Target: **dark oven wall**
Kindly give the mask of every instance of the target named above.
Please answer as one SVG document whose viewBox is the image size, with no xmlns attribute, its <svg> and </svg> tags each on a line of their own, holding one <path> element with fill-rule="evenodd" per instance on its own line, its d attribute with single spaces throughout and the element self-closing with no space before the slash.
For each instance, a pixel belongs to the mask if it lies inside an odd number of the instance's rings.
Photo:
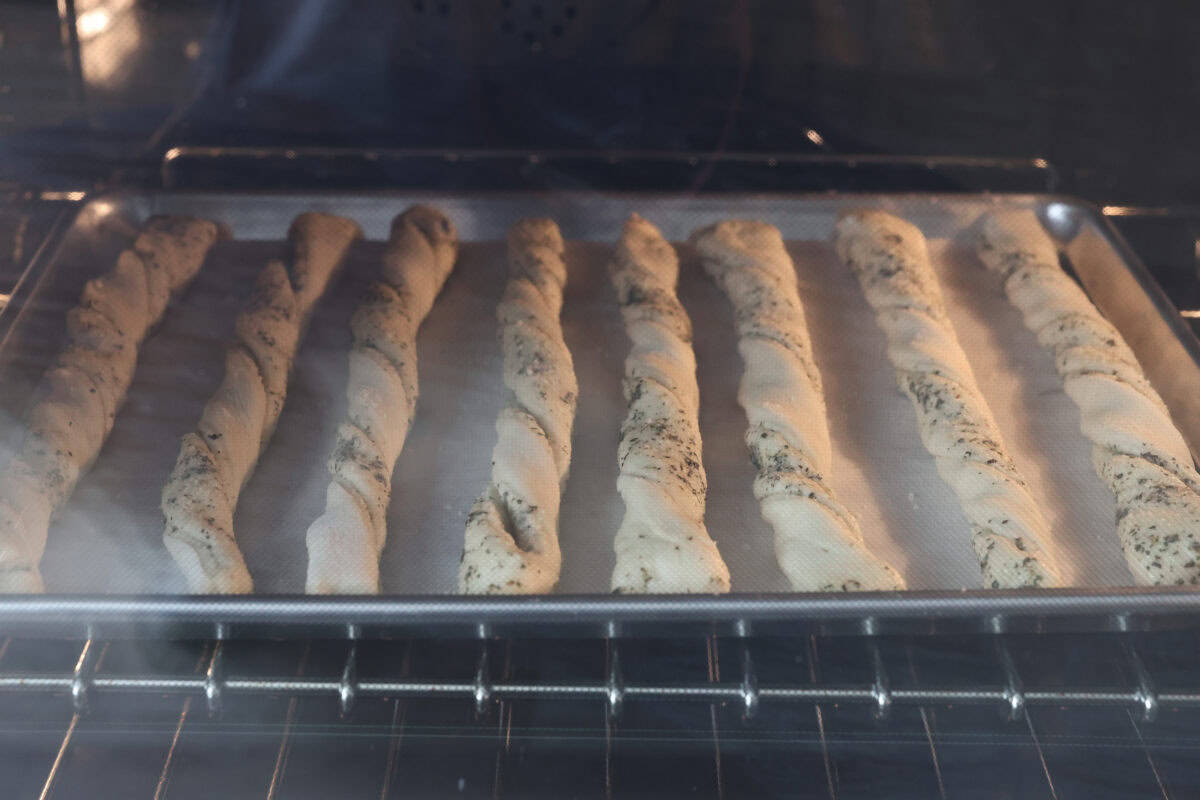
<svg viewBox="0 0 1200 800">
<path fill-rule="evenodd" d="M 132 177 L 173 143 L 547 149 L 796 152 L 1041 156 L 1062 170 L 1062 189 L 1106 202 L 1161 204 L 1194 200 L 1200 163 L 1192 144 L 1200 57 L 1194 47 L 1200 22 L 1187 2 L 1111 3 L 1017 0 L 1001 3 L 865 0 L 642 0 L 615 4 L 598 0 L 213 0 L 74 0 L 77 36 L 62 26 L 53 2 L 0 0 L 0 176 L 28 181 L 49 176 Z"/>
</svg>

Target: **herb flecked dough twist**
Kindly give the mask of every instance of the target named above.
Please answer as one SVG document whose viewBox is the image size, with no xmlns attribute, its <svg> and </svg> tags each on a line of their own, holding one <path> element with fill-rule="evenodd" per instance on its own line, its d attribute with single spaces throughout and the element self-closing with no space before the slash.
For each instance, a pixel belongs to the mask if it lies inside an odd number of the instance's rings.
<svg viewBox="0 0 1200 800">
<path fill-rule="evenodd" d="M 558 581 L 562 562 L 557 529 L 561 494 L 571 462 L 571 437 L 577 403 L 578 387 L 571 356 L 564 340 L 560 317 L 567 275 L 563 239 L 555 222 L 545 219 L 523 219 L 508 231 L 509 279 L 497 310 L 503 359 L 503 375 L 510 399 L 496 421 L 498 439 L 493 450 L 491 480 L 468 514 L 457 587 L 463 594 L 525 594 L 550 592 Z"/>
<path fill-rule="evenodd" d="M 609 269 L 631 346 L 625 365 L 624 391 L 628 410 L 620 430 L 618 490 L 625 503 L 625 514 L 615 538 L 616 561 L 611 584 L 615 593 L 719 593 L 730 591 L 730 573 L 704 524 L 707 481 L 702 459 L 698 414 L 700 401 L 690 319 L 675 294 L 680 265 L 674 249 L 651 223 L 635 214 L 626 222 Z"/>
<path fill-rule="evenodd" d="M 63 506 L 80 478 L 92 464 L 112 429 L 132 380 L 142 342 L 163 316 L 173 295 L 182 292 L 198 273 L 212 245 L 225 234 L 215 222 L 187 217 L 159 216 L 148 219 L 130 248 L 121 253 L 113 270 L 86 283 L 80 303 L 68 313 L 66 345 L 43 377 L 40 395 L 29 412 L 24 440 L 0 474 L 0 592 L 42 592 L 43 584 L 39 569 L 53 513 Z"/>
<path fill-rule="evenodd" d="M 976 250 L 985 265 L 1000 276 L 1005 293 L 1043 346 L 1051 350 L 1066 391 L 1080 409 L 1082 433 L 1093 443 L 1093 467 L 1115 495 L 1117 532 L 1128 565 L 1139 585 L 1200 585 L 1200 480 L 1187 445 L 1171 421 L 1168 410 L 1119 332 L 1100 314 L 1079 285 L 1060 268 L 1056 247 L 1030 213 L 1022 219 L 989 215 L 983 223 Z"/>
<path fill-rule="evenodd" d="M 458 234 L 451 220 L 438 209 L 414 205 L 394 220 L 379 280 L 373 281 L 351 320 L 353 338 L 346 391 L 348 405 L 347 418 L 338 428 L 336 442 L 327 463 L 330 476 L 324 511 L 307 529 L 308 562 L 306 592 L 318 594 L 368 594 L 380 592 L 379 560 L 386 541 L 392 474 L 415 416 L 418 393 L 416 334 L 455 265 L 458 251 Z"/>
<path fill-rule="evenodd" d="M 323 213 L 304 213 L 294 220 L 287 235 L 292 249 L 290 267 L 273 260 L 259 273 L 250 302 L 235 321 L 235 341 L 227 348 L 224 379 L 205 407 L 194 431 L 184 435 L 175 466 L 162 492 L 161 505 L 165 520 L 163 541 L 194 593 L 250 593 L 254 585 L 235 536 L 234 517 L 239 495 L 271 438 L 285 402 L 291 368 L 302 335 L 312 311 L 354 241 L 362 234 L 354 221 Z"/>
<path fill-rule="evenodd" d="M 834 244 L 839 257 L 854 272 L 885 336 L 899 386 L 914 404 L 923 446 L 934 458 L 939 475 L 954 490 L 972 531 L 971 542 L 981 568 L 985 585 L 992 588 L 1049 587 L 1060 585 L 1059 572 L 1047 547 L 1051 531 L 1008 452 L 947 315 L 938 279 L 930 262 L 925 238 L 913 224 L 881 211 L 856 211 L 843 214 L 835 225 Z"/>
<path fill-rule="evenodd" d="M 897 571 L 868 550 L 856 518 L 836 497 L 827 481 L 832 469 L 832 454 L 821 375 L 816 365 L 793 263 L 777 228 L 761 222 L 730 220 L 699 230 L 691 236 L 707 271 L 730 299 L 735 312 L 744 369 L 738 396 L 750 422 L 745 439 L 757 472 L 753 487 L 763 515 L 774 530 L 777 561 L 796 591 L 898 590 L 905 586 Z"/>
</svg>

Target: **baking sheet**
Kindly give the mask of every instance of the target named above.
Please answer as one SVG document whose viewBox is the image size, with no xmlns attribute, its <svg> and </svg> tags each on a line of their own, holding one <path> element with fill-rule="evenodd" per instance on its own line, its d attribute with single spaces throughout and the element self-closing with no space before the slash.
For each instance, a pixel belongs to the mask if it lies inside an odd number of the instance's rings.
<svg viewBox="0 0 1200 800">
<path fill-rule="evenodd" d="M 615 488 L 618 427 L 624 413 L 620 379 L 628 345 L 604 265 L 625 216 L 636 209 L 678 242 L 697 226 L 732 216 L 762 219 L 780 227 L 796 263 L 817 359 L 824 378 L 834 452 L 833 489 L 859 516 L 868 543 L 898 567 L 913 589 L 978 588 L 980 580 L 964 517 L 921 445 L 911 404 L 897 389 L 881 333 L 851 274 L 840 265 L 827 241 L 838 212 L 848 205 L 884 207 L 913 221 L 927 234 L 954 324 L 1013 455 L 1047 514 L 1071 586 L 1115 586 L 1130 583 L 1115 536 L 1112 498 L 1092 470 L 1076 409 L 1063 391 L 1053 364 L 963 241 L 964 228 L 994 206 L 1036 208 L 1038 198 L 640 197 L 561 195 L 329 196 L 169 195 L 100 199 L 84 210 L 35 291 L 29 289 L 0 351 L 7 442 L 39 372 L 58 350 L 64 316 L 87 278 L 105 271 L 138 223 L 151 213 L 196 213 L 226 222 L 235 238 L 216 247 L 200 276 L 145 343 L 126 405 L 104 450 L 52 527 L 42 570 L 50 592 L 180 593 L 185 587 L 161 543 L 160 491 L 174 461 L 179 442 L 222 377 L 224 344 L 254 276 L 269 258 L 284 255 L 284 233 L 294 215 L 310 208 L 345 214 L 360 222 L 369 240 L 356 246 L 340 279 L 317 309 L 300 353 L 277 433 L 242 495 L 234 525 L 260 593 L 302 592 L 306 559 L 304 532 L 323 507 L 326 457 L 344 410 L 348 319 L 364 284 L 375 275 L 390 219 L 413 201 L 435 202 L 455 219 L 464 240 L 460 260 L 417 340 L 421 394 L 415 423 L 397 467 L 382 571 L 385 594 L 452 592 L 467 509 L 487 481 L 495 415 L 504 401 L 494 312 L 505 278 L 503 236 L 509 224 L 526 215 L 552 216 L 570 241 L 563 323 L 581 384 L 572 467 L 560 518 L 563 558 L 562 593 L 608 593 L 613 537 L 624 510 Z M 734 592 L 787 592 L 788 586 L 774 559 L 771 534 L 750 491 L 753 474 L 742 440 L 746 421 L 735 399 L 741 369 L 730 308 L 683 244 L 680 295 L 695 322 L 705 464 L 710 481 L 707 523 L 731 570 Z"/>
</svg>

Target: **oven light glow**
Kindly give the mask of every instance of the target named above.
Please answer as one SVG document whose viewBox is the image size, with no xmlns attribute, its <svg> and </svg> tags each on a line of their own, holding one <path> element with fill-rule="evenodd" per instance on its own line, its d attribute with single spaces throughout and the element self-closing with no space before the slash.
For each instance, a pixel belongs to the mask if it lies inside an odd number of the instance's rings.
<svg viewBox="0 0 1200 800">
<path fill-rule="evenodd" d="M 110 12 L 105 8 L 95 8 L 80 15 L 77 20 L 77 30 L 80 38 L 90 38 L 100 34 L 108 28 L 112 20 Z"/>
<path fill-rule="evenodd" d="M 43 201 L 52 202 L 60 201 L 77 202 L 83 200 L 86 196 L 86 192 L 77 190 L 71 191 L 61 191 L 47 190 L 39 193 L 38 198 Z"/>
<path fill-rule="evenodd" d="M 818 132 L 810 128 L 805 131 L 806 138 L 815 145 L 820 146 L 824 146 L 825 142 L 822 136 Z"/>
</svg>

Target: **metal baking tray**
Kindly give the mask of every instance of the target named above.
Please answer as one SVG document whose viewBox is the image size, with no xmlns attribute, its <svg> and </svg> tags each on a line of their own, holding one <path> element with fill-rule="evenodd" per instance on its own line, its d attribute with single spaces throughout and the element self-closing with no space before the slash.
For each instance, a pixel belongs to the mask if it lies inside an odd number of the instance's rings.
<svg viewBox="0 0 1200 800">
<path fill-rule="evenodd" d="M 87 279 L 106 270 L 145 217 L 157 213 L 193 214 L 220 220 L 233 231 L 144 346 L 133 388 L 104 451 L 52 528 L 43 568 L 51 595 L 0 598 L 0 625 L 61 625 L 137 623 L 332 626 L 496 629 L 553 623 L 634 631 L 670 623 L 746 627 L 804 622 L 856 630 L 918 625 L 1120 627 L 1200 608 L 1200 593 L 1183 589 L 1129 589 L 1112 522 L 1112 500 L 1091 470 L 1077 415 L 1051 365 L 987 271 L 973 261 L 963 234 L 982 212 L 1000 207 L 1032 209 L 1061 244 L 1068 264 L 1092 298 L 1128 339 L 1194 452 L 1200 451 L 1200 344 L 1126 245 L 1096 209 L 1070 198 L 1044 195 L 612 194 L 591 192 L 323 194 L 125 192 L 88 199 L 65 234 L 25 273 L 0 321 L 0 408 L 7 445 L 38 378 L 61 342 L 63 317 Z M 623 413 L 620 380 L 627 344 L 603 265 L 624 218 L 636 209 L 679 243 L 697 226 L 728 217 L 760 218 L 780 227 L 797 263 L 820 368 L 825 378 L 835 452 L 834 487 L 860 517 L 869 542 L 900 563 L 914 592 L 837 595 L 792 594 L 774 562 L 770 533 L 750 493 L 752 473 L 741 439 L 745 423 L 735 395 L 740 367 L 729 309 L 683 245 L 680 295 L 695 320 L 709 497 L 708 524 L 732 570 L 735 594 L 724 597 L 614 597 L 606 594 L 613 537 L 623 509 L 615 490 L 617 425 Z M 1065 559 L 1079 588 L 1033 592 L 981 590 L 961 513 L 920 446 L 908 401 L 896 391 L 879 332 L 853 281 L 834 260 L 827 240 L 837 213 L 848 207 L 882 207 L 915 222 L 929 238 L 957 328 L 1006 437 L 1062 535 Z M 224 344 L 250 281 L 267 259 L 283 252 L 284 231 L 297 212 L 330 210 L 358 220 L 368 239 L 353 251 L 344 276 L 317 312 L 303 346 L 279 430 L 242 496 L 236 526 L 261 595 L 241 598 L 189 598 L 162 545 L 157 496 L 185 433 L 220 378 Z M 573 464 L 560 519 L 565 563 L 560 595 L 524 598 L 461 598 L 450 595 L 466 510 L 486 480 L 495 414 L 503 399 L 493 311 L 504 281 L 503 236 L 512 221 L 530 215 L 554 217 L 570 242 L 564 325 L 582 385 Z M 398 465 L 383 570 L 385 597 L 302 598 L 305 527 L 322 509 L 325 455 L 342 412 L 349 315 L 364 282 L 373 277 L 391 217 L 415 201 L 436 204 L 456 219 L 464 242 L 462 258 L 418 340 L 422 391 L 416 423 Z"/>
</svg>

